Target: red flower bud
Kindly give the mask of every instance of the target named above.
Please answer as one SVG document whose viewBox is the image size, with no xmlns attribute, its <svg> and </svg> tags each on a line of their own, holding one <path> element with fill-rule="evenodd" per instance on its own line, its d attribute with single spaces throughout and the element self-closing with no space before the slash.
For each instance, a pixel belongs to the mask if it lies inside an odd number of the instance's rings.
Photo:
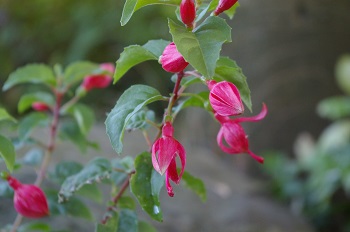
<svg viewBox="0 0 350 232">
<path fill-rule="evenodd" d="M 196 9 L 195 5 L 194 0 L 182 0 L 181 4 L 180 5 L 180 15 L 183 22 L 187 27 L 191 28 L 193 27 L 193 23 L 196 16 Z"/>
<path fill-rule="evenodd" d="M 18 213 L 25 217 L 32 218 L 39 218 L 47 216 L 49 213 L 48 205 L 46 197 L 44 193 L 38 186 L 32 185 L 22 184 L 16 179 L 8 175 L 7 180 L 9 184 L 14 190 L 14 207 Z"/>
<path fill-rule="evenodd" d="M 40 102 L 35 102 L 32 104 L 32 108 L 37 111 L 46 111 L 50 109 L 50 108 L 47 104 Z"/>
<path fill-rule="evenodd" d="M 229 9 L 239 0 L 219 0 L 218 6 L 217 7 L 214 12 L 214 16 L 215 14 L 216 16 Z"/>
<path fill-rule="evenodd" d="M 100 63 L 100 68 L 105 71 L 109 72 L 110 74 L 114 74 L 115 70 L 115 66 L 111 63 L 102 63 L 101 65 Z"/>
<path fill-rule="evenodd" d="M 101 75 L 90 75 L 85 77 L 83 83 L 82 82 L 82 87 L 87 91 L 88 91 L 94 88 L 106 88 L 111 83 L 112 79 L 112 77 L 108 75 L 103 75 L 99 74 Z"/>
<path fill-rule="evenodd" d="M 177 73 L 182 71 L 186 68 L 189 63 L 185 61 L 183 57 L 178 51 L 174 42 L 173 42 L 166 46 L 159 60 L 162 65 L 163 69 L 168 72 Z"/>
<path fill-rule="evenodd" d="M 241 99 L 240 94 L 237 88 L 234 84 L 230 82 L 224 81 L 218 83 L 212 80 L 207 82 L 208 86 L 210 90 L 209 100 L 214 111 L 218 114 L 224 116 L 232 116 L 241 114 L 245 110 Z"/>
</svg>

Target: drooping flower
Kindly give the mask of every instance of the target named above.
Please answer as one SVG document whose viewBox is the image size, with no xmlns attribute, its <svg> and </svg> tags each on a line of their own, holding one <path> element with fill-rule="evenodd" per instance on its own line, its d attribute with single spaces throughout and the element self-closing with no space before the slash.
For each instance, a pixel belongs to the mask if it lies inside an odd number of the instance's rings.
<svg viewBox="0 0 350 232">
<path fill-rule="evenodd" d="M 162 65 L 163 69 L 168 72 L 177 73 L 182 71 L 186 68 L 189 63 L 185 61 L 185 60 L 182 55 L 178 51 L 174 42 L 171 42 L 170 44 L 166 46 L 161 56 L 160 57 L 159 61 Z"/>
<path fill-rule="evenodd" d="M 263 158 L 255 154 L 249 149 L 249 145 L 247 136 L 243 128 L 240 124 L 242 122 L 253 122 L 262 120 L 266 116 L 267 112 L 267 108 L 264 103 L 261 111 L 258 115 L 251 117 L 243 117 L 234 119 L 216 114 L 215 115 L 216 119 L 221 123 L 221 127 L 218 133 L 217 138 L 217 142 L 219 146 L 225 153 L 232 154 L 236 154 L 247 153 L 260 163 L 264 162 Z"/>
<path fill-rule="evenodd" d="M 211 80 L 207 82 L 210 91 L 209 98 L 210 103 L 215 112 L 220 115 L 225 116 L 234 116 L 243 113 L 244 108 L 240 94 L 237 88 L 233 83 L 225 81 L 218 82 Z"/>
<path fill-rule="evenodd" d="M 50 108 L 46 103 L 40 102 L 36 102 L 32 103 L 32 108 L 36 111 L 40 111 L 40 112 L 49 110 Z"/>
<path fill-rule="evenodd" d="M 219 0 L 218 6 L 216 8 L 214 12 L 214 16 L 215 14 L 216 16 L 229 9 L 239 0 Z"/>
<path fill-rule="evenodd" d="M 112 81 L 112 73 L 113 75 L 115 69 L 113 64 L 109 63 L 104 63 L 100 65 L 100 69 L 108 73 L 92 74 L 85 77 L 84 78 L 82 85 L 81 83 L 82 88 L 86 91 L 90 91 L 91 89 L 98 88 L 105 88 L 109 86 Z"/>
<path fill-rule="evenodd" d="M 44 193 L 38 186 L 25 184 L 20 183 L 18 180 L 8 175 L 7 180 L 9 184 L 14 190 L 14 207 L 18 213 L 25 217 L 32 218 L 39 218 L 47 216 L 49 214 L 49 210 L 47 201 L 46 197 Z"/>
<path fill-rule="evenodd" d="M 180 6 L 180 14 L 182 21 L 187 27 L 191 28 L 193 27 L 193 23 L 195 19 L 196 15 L 196 9 L 195 5 L 194 0 L 182 0 Z"/>
<path fill-rule="evenodd" d="M 171 184 L 170 186 L 170 179 L 177 184 L 179 184 L 183 174 L 186 163 L 186 152 L 184 148 L 173 136 L 174 129 L 170 122 L 166 122 L 162 129 L 162 137 L 157 140 L 152 147 L 152 160 L 153 166 L 156 171 L 162 175 L 165 173 L 165 179 L 167 191 L 169 196 L 173 198 L 174 194 Z M 176 161 L 177 155 L 180 159 L 181 165 L 181 172 L 178 174 L 177 169 Z"/>
</svg>

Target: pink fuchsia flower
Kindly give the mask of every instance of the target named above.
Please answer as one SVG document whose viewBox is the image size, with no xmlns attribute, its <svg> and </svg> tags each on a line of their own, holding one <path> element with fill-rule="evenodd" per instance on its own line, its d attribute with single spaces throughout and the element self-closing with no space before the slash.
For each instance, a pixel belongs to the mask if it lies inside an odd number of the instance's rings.
<svg viewBox="0 0 350 232">
<path fill-rule="evenodd" d="M 182 0 L 180 6 L 180 14 L 182 21 L 187 27 L 191 28 L 193 27 L 193 23 L 195 19 L 196 15 L 196 9 L 195 5 L 194 0 Z"/>
<path fill-rule="evenodd" d="M 232 116 L 241 114 L 244 110 L 244 108 L 240 95 L 239 91 L 235 85 L 230 82 L 224 81 L 218 82 L 211 80 L 207 82 L 210 91 L 209 98 L 210 103 L 214 111 L 218 114 L 222 116 Z"/>
<path fill-rule="evenodd" d="M 159 61 L 162 65 L 163 69 L 168 72 L 177 73 L 182 71 L 186 68 L 189 63 L 185 61 L 183 57 L 178 51 L 174 42 L 173 42 L 168 45 L 165 48 L 161 56 L 160 57 Z"/>
<path fill-rule="evenodd" d="M 214 12 L 214 16 L 215 14 L 216 16 L 229 9 L 239 0 L 219 0 L 218 6 L 217 7 Z"/>
<path fill-rule="evenodd" d="M 267 108 L 264 103 L 261 111 L 258 115 L 251 117 L 243 117 L 235 119 L 231 119 L 227 117 L 215 114 L 216 119 L 221 123 L 221 127 L 218 133 L 217 138 L 217 142 L 220 148 L 226 153 L 231 154 L 235 154 L 248 153 L 249 155 L 260 163 L 264 162 L 263 158 L 255 154 L 249 149 L 249 145 L 247 136 L 243 128 L 240 124 L 240 122 L 253 122 L 262 120 L 266 116 L 267 112 Z"/>
<path fill-rule="evenodd" d="M 8 175 L 7 180 L 9 184 L 14 190 L 14 207 L 18 213 L 25 217 L 32 218 L 40 218 L 49 215 L 48 203 L 46 197 L 44 193 L 38 186 L 32 185 L 22 184 L 16 179 Z"/>
<path fill-rule="evenodd" d="M 100 69 L 107 72 L 107 74 L 92 74 L 85 77 L 82 84 L 81 83 L 82 88 L 86 91 L 90 91 L 91 89 L 98 88 L 105 88 L 109 86 L 112 81 L 112 76 L 115 70 L 115 68 L 113 64 L 111 63 L 104 63 L 100 65 Z"/>
<path fill-rule="evenodd" d="M 36 111 L 40 111 L 40 112 L 49 110 L 50 108 L 48 105 L 42 102 L 36 102 L 32 103 L 32 108 Z"/>
<path fill-rule="evenodd" d="M 179 184 L 183 174 L 186 163 L 186 152 L 184 148 L 173 136 L 174 129 L 170 122 L 166 122 L 162 129 L 162 137 L 155 142 L 152 147 L 152 160 L 153 166 L 156 171 L 162 175 L 165 173 L 165 179 L 167 191 L 169 196 L 173 197 L 174 195 L 172 187 L 170 184 L 170 179 L 177 184 Z M 181 171 L 179 174 L 177 171 L 176 159 L 177 155 L 180 159 L 181 163 Z"/>
</svg>

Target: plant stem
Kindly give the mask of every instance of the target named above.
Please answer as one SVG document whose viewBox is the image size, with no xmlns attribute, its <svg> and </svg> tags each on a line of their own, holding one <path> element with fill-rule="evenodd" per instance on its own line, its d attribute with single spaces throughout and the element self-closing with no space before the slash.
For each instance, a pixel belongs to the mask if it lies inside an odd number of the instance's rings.
<svg viewBox="0 0 350 232">
<path fill-rule="evenodd" d="M 44 180 L 47 169 L 48 168 L 52 153 L 54 150 L 55 146 L 55 142 L 57 133 L 57 129 L 59 121 L 59 113 L 61 105 L 61 102 L 64 95 L 64 93 L 53 90 L 55 94 L 56 98 L 56 102 L 53 111 L 53 119 L 50 128 L 50 135 L 47 148 L 45 154 L 44 158 L 42 162 L 36 179 L 34 183 L 36 186 L 40 186 L 43 181 Z M 16 232 L 21 223 L 23 219 L 23 216 L 19 214 L 18 213 L 12 227 L 11 232 Z"/>
</svg>

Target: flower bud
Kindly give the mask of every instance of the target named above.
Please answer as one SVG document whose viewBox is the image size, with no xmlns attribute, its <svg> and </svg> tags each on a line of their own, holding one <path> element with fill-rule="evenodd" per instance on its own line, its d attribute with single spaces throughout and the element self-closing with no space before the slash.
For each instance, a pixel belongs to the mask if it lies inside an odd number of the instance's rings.
<svg viewBox="0 0 350 232">
<path fill-rule="evenodd" d="M 174 42 L 173 42 L 168 45 L 165 48 L 162 55 L 161 56 L 159 61 L 162 65 L 163 69 L 168 72 L 177 73 L 182 71 L 186 68 L 188 64 L 183 57 L 178 51 Z"/>
<path fill-rule="evenodd" d="M 219 0 L 218 6 L 217 7 L 214 12 L 214 16 L 215 14 L 216 16 L 229 9 L 239 0 Z"/>
<path fill-rule="evenodd" d="M 112 81 L 112 77 L 108 75 L 103 75 L 99 74 L 101 75 L 90 75 L 85 77 L 83 81 L 82 86 L 86 91 L 89 91 L 94 88 L 105 88 L 109 86 L 109 85 Z"/>
<path fill-rule="evenodd" d="M 100 68 L 105 71 L 109 72 L 110 74 L 114 74 L 115 70 L 115 66 L 111 63 L 102 63 L 101 65 L 100 63 Z"/>
<path fill-rule="evenodd" d="M 22 184 L 16 179 L 8 175 L 7 180 L 9 184 L 14 190 L 14 207 L 18 213 L 25 217 L 32 218 L 39 218 L 47 216 L 49 213 L 48 205 L 46 197 L 44 193 L 38 186 L 32 185 Z"/>
<path fill-rule="evenodd" d="M 50 107 L 46 104 L 42 102 L 35 102 L 33 103 L 32 104 L 32 108 L 37 111 L 46 111 L 50 109 Z"/>
<path fill-rule="evenodd" d="M 194 0 L 182 0 L 181 4 L 180 5 L 180 15 L 183 22 L 187 27 L 191 28 L 193 27 L 193 23 L 196 16 L 196 9 L 195 5 Z"/>
<path fill-rule="evenodd" d="M 211 105 L 214 111 L 218 114 L 224 116 L 232 116 L 241 114 L 245 110 L 241 99 L 240 94 L 237 88 L 234 84 L 230 82 L 224 81 L 217 83 L 214 81 L 208 81 L 207 83 L 210 90 L 209 99 Z"/>
</svg>

